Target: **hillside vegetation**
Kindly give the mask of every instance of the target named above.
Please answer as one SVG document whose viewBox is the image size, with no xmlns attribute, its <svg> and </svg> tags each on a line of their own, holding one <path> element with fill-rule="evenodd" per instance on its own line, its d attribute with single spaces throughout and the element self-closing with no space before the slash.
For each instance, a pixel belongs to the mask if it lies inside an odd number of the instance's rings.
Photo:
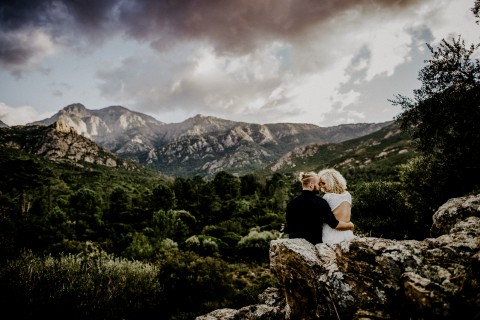
<svg viewBox="0 0 480 320">
<path fill-rule="evenodd" d="M 393 123 L 377 131 L 362 137 L 338 143 L 314 144 L 296 148 L 284 156 L 280 160 L 266 168 L 268 172 L 276 172 L 286 174 L 295 174 L 300 172 L 313 171 L 317 172 L 324 168 L 335 168 L 343 173 L 351 186 L 361 182 L 379 180 L 398 181 L 398 166 L 405 163 L 416 155 L 415 147 L 408 134 L 400 130 L 399 124 Z"/>
</svg>

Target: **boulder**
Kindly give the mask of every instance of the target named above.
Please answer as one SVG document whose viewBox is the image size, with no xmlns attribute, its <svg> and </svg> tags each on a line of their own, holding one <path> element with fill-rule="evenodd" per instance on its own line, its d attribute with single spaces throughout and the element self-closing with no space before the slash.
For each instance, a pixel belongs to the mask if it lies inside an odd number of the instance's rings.
<svg viewBox="0 0 480 320">
<path fill-rule="evenodd" d="M 272 241 L 270 252 L 271 269 L 281 283 L 286 301 L 286 319 L 449 319 L 462 315 L 465 320 L 480 316 L 480 216 L 480 195 L 451 199 L 437 211 L 433 217 L 432 233 L 439 236 L 421 241 L 411 240 L 392 240 L 370 237 L 360 237 L 334 245 L 330 244 L 319 244 L 315 246 L 302 239 L 281 239 Z"/>
<path fill-rule="evenodd" d="M 240 320 L 244 319 L 253 320 L 278 320 L 285 319 L 285 299 L 279 290 L 275 288 L 267 288 L 263 293 L 259 295 L 259 304 L 247 306 L 237 310 L 228 308 L 216 310 L 206 315 L 196 317 L 196 320 Z"/>
</svg>

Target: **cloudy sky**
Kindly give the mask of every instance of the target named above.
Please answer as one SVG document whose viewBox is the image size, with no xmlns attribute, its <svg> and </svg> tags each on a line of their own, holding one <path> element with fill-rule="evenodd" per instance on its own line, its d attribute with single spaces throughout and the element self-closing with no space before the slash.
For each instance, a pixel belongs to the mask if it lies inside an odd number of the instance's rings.
<svg viewBox="0 0 480 320">
<path fill-rule="evenodd" d="M 83 103 L 89 110 L 118 105 L 150 115 L 165 123 L 180 122 L 197 114 L 209 115 L 226 119 L 256 123 L 297 122 L 329 126 L 346 123 L 391 121 L 402 110 L 388 102 L 397 94 L 411 96 L 412 90 L 419 87 L 418 73 L 430 55 L 426 42 L 434 46 L 442 40 L 460 36 L 468 43 L 480 43 L 480 30 L 471 11 L 475 0 L 124 0 L 9 0 L 0 2 L 0 120 L 9 125 L 24 124 L 49 117 L 71 103 Z"/>
</svg>

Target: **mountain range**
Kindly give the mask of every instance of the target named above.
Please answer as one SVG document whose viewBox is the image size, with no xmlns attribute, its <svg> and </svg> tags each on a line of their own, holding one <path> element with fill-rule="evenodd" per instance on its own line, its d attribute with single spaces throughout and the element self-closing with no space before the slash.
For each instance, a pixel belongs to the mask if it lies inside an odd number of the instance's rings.
<svg viewBox="0 0 480 320">
<path fill-rule="evenodd" d="M 97 110 L 91 110 L 80 104 L 70 104 L 49 118 L 29 124 L 25 126 L 52 126 L 64 132 L 70 129 L 99 146 L 119 159 L 126 159 L 157 170 L 172 176 L 191 177 L 196 175 L 210 177 L 223 170 L 239 175 L 269 167 L 272 172 L 279 169 L 285 159 L 299 154 L 299 150 L 306 150 L 311 145 L 319 146 L 342 142 L 365 136 L 378 131 L 383 128 L 391 126 L 394 122 L 349 124 L 329 127 L 321 127 L 311 124 L 288 123 L 258 124 L 232 121 L 209 116 L 197 115 L 179 123 L 164 123 L 150 116 L 119 106 L 112 106 Z"/>
</svg>

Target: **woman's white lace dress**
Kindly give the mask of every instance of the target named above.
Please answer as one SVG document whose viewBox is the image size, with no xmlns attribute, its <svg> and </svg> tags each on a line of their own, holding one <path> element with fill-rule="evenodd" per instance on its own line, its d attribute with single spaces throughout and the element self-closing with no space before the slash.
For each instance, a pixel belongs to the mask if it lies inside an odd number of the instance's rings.
<svg viewBox="0 0 480 320">
<path fill-rule="evenodd" d="M 341 242 L 345 240 L 351 240 L 355 237 L 352 230 L 348 230 L 342 231 L 334 229 L 324 223 L 322 229 L 322 239 L 323 243 L 337 243 Z M 323 197 L 328 203 L 330 206 L 332 211 L 345 201 L 352 204 L 352 199 L 350 193 L 347 191 L 342 194 L 330 193 L 325 193 Z"/>
</svg>

